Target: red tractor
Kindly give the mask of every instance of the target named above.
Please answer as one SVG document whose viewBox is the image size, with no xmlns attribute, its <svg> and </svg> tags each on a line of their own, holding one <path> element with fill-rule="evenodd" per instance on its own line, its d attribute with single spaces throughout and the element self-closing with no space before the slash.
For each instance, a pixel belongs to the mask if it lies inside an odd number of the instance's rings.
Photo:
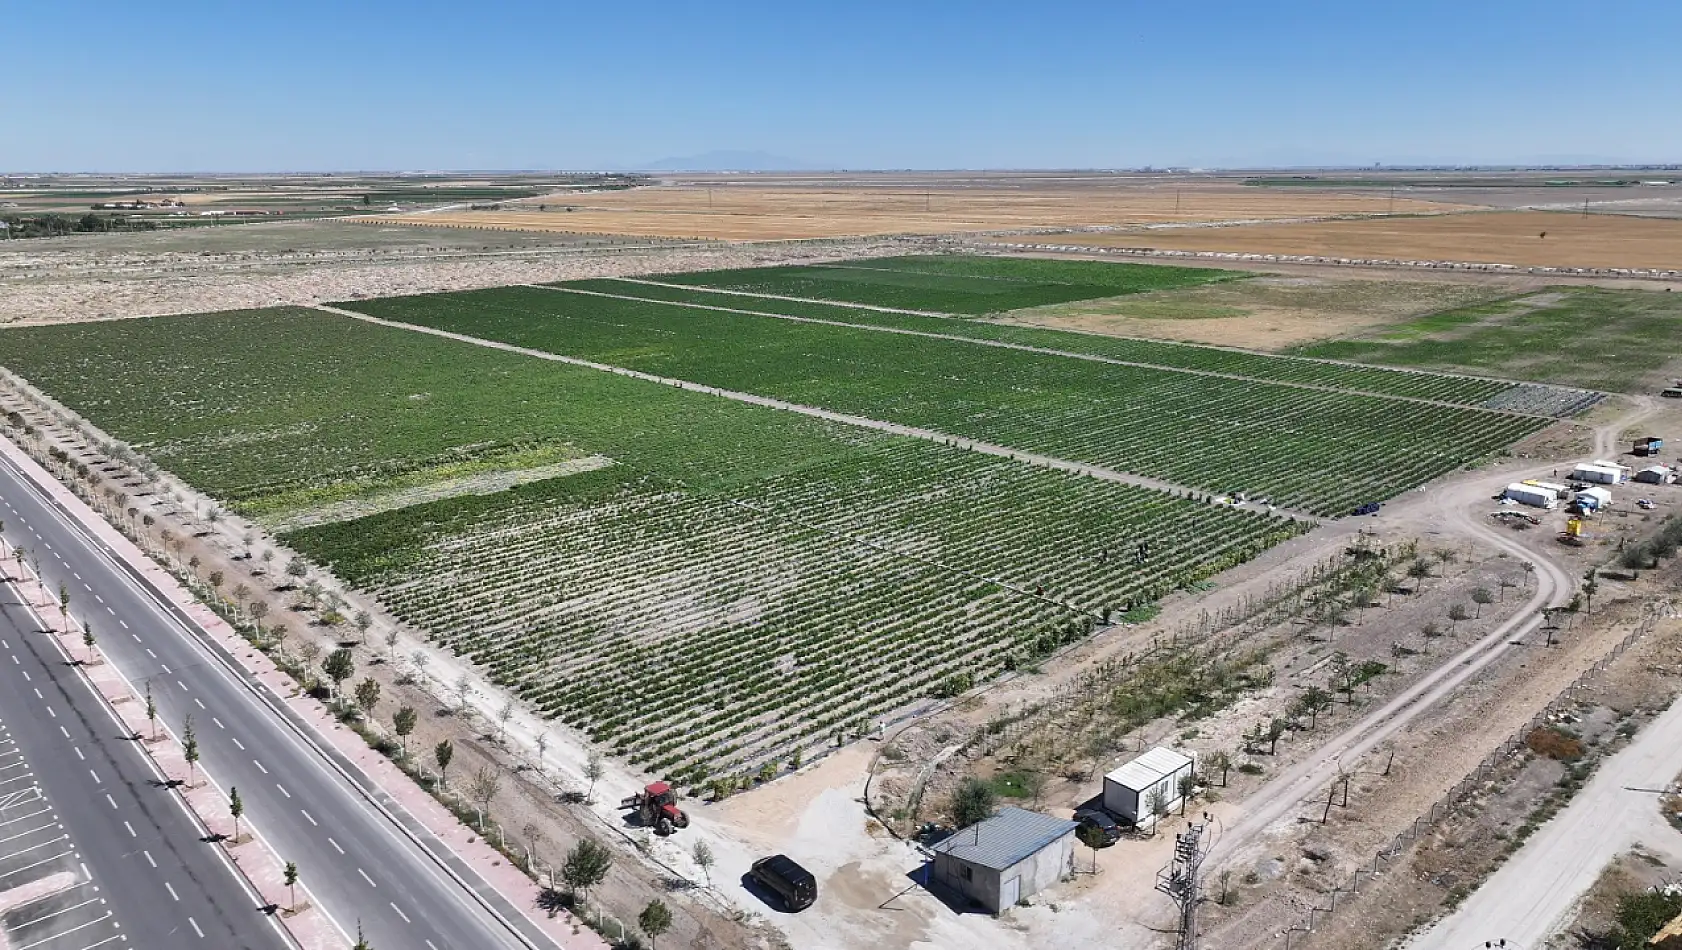
<svg viewBox="0 0 1682 950">
<path fill-rule="evenodd" d="M 688 827 L 689 817 L 677 806 L 675 794 L 667 783 L 656 782 L 647 786 L 644 791 L 622 800 L 619 807 L 623 809 L 634 809 L 639 822 L 644 826 L 653 828 L 656 833 L 663 836 L 671 835 L 674 830 Z"/>
</svg>

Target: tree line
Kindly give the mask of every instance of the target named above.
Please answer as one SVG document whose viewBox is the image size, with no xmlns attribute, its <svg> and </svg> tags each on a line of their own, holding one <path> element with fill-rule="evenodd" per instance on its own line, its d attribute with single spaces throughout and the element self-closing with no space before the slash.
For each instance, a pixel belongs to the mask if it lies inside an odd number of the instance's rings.
<svg viewBox="0 0 1682 950">
<path fill-rule="evenodd" d="M 115 231 L 145 231 L 156 230 L 158 226 L 154 220 L 136 218 L 126 215 L 99 215 L 90 213 L 75 217 L 53 213 L 29 216 L 9 215 L 0 217 L 6 227 L 0 229 L 12 238 L 56 237 L 76 233 L 101 233 Z"/>
</svg>

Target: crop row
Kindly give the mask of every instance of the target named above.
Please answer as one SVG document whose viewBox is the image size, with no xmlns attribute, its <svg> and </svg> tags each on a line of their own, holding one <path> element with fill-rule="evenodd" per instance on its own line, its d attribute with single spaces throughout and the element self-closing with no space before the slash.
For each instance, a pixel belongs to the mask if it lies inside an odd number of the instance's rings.
<svg viewBox="0 0 1682 950">
<path fill-rule="evenodd" d="M 1240 275 L 1220 270 L 1095 262 L 969 257 L 952 255 L 883 258 L 828 265 L 791 266 L 699 272 L 672 276 L 666 279 L 692 285 L 946 313 L 987 314 L 1035 306 L 1190 286 L 1230 279 Z"/>
<path fill-rule="evenodd" d="M 615 279 L 564 282 L 554 286 L 645 299 L 832 321 L 865 327 L 899 329 L 1040 348 L 1166 368 L 1220 373 L 1265 381 L 1296 383 L 1366 393 L 1555 415 L 1569 415 L 1569 400 L 1582 397 L 1582 391 L 1539 386 L 1568 397 L 1564 403 L 1536 407 L 1496 406 L 1492 401 L 1518 387 L 1507 381 L 1259 353 L 1167 341 L 1070 332 L 1007 323 L 861 309 L 839 304 L 784 300 Z"/>
<path fill-rule="evenodd" d="M 1544 425 L 1545 420 L 1486 411 L 1100 362 L 954 341 L 528 288 L 355 302 L 349 306 L 380 316 L 897 423 L 1177 482 L 1211 492 L 1240 490 L 1319 514 L 1341 514 L 1358 504 L 1387 498 L 1503 447 Z"/>
<path fill-rule="evenodd" d="M 1057 601 L 1056 594 L 1091 587 L 1127 602 L 1160 596 L 1162 579 L 1197 580 L 1218 550 L 1249 557 L 1297 530 L 1283 521 L 1130 491 L 1086 478 L 1062 478 L 991 459 L 948 453 L 956 463 L 933 472 L 884 455 L 872 471 L 814 471 L 757 487 L 754 510 L 726 499 L 701 497 L 624 470 L 605 470 L 521 487 L 496 503 L 456 499 L 290 534 L 286 540 L 378 593 L 395 612 L 486 667 L 544 709 L 653 768 L 688 779 L 757 762 L 790 746 L 915 702 L 956 671 L 981 679 L 998 671 L 1007 656 L 1040 654 L 1083 633 L 1092 619 Z M 1019 544 L 1047 589 L 1044 598 L 979 577 L 991 556 L 1008 562 Z M 783 515 L 821 503 L 832 524 Z M 1156 521 L 1138 518 L 1138 496 L 1161 501 Z M 963 508 L 929 509 L 947 491 L 971 499 Z M 1058 533 L 1077 520 L 1087 530 L 1058 548 Z M 1153 540 L 1149 559 L 1135 563 L 1133 541 Z M 1045 525 L 1015 513 L 1024 506 L 1047 517 Z"/>
</svg>

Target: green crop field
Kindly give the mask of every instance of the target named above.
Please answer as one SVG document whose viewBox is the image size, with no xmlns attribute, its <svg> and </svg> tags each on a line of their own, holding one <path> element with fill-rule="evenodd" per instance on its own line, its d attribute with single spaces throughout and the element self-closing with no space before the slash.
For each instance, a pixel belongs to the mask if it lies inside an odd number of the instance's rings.
<svg viewBox="0 0 1682 950">
<path fill-rule="evenodd" d="M 1318 514 L 1339 515 L 1364 502 L 1384 499 L 1497 450 L 1546 424 L 1546 420 L 1495 412 L 1128 365 L 946 339 L 533 288 L 529 287 L 346 303 L 361 312 L 675 378 L 927 429 L 1171 481 L 1215 493 L 1240 490 Z"/>
<path fill-rule="evenodd" d="M 694 286 L 944 313 L 980 315 L 1054 303 L 1124 295 L 1240 278 L 1243 274 L 1212 269 L 1098 262 L 955 256 L 917 256 L 858 260 L 845 263 L 713 271 L 664 276 L 660 279 Z"/>
<path fill-rule="evenodd" d="M 1520 386 L 1509 381 L 1299 358 L 1148 339 L 1116 337 L 951 317 L 862 309 L 839 304 L 786 300 L 674 287 L 631 280 L 600 279 L 558 283 L 553 286 L 615 296 L 814 319 L 863 326 L 902 329 L 1088 355 L 1158 367 L 1218 373 L 1266 381 L 1297 383 L 1362 393 L 1438 401 L 1473 407 L 1493 406 L 1545 415 L 1570 415 L 1586 407 L 1595 395 Z"/>
<path fill-rule="evenodd" d="M 484 667 L 535 705 L 635 761 L 686 783 L 749 772 L 801 746 L 1029 662 L 1084 635 L 1094 622 L 1196 583 L 1301 531 L 1306 525 L 701 394 L 307 310 L 280 309 L 0 330 L 0 362 L 199 487 L 256 516 L 270 518 L 389 485 L 457 475 L 466 468 L 588 455 L 609 456 L 613 465 L 483 495 L 462 495 L 286 533 L 286 542 L 378 597 L 398 615 Z"/>
<path fill-rule="evenodd" d="M 1303 355 L 1451 371 L 1480 373 L 1617 392 L 1649 392 L 1667 385 L 1682 350 L 1682 295 L 1655 291 L 1572 287 L 1558 287 L 1488 304 L 1452 310 L 1392 326 L 1355 339 L 1319 343 L 1300 350 Z"/>
</svg>

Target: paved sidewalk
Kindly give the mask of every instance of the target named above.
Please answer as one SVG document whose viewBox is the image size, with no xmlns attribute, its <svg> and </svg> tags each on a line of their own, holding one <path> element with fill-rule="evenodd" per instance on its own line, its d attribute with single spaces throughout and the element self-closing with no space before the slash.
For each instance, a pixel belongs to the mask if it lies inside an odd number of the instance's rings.
<svg viewBox="0 0 1682 950">
<path fill-rule="evenodd" d="M 353 763 L 384 797 L 375 804 L 398 813 L 399 824 L 405 813 L 523 913 L 525 917 L 566 950 L 604 950 L 610 945 L 566 910 L 551 914 L 537 905 L 537 885 L 383 755 L 370 748 L 357 733 L 336 720 L 323 705 L 302 694 L 296 682 L 191 593 L 183 585 L 55 478 L 43 474 L 34 481 L 57 503 L 68 512 L 108 551 L 125 562 L 192 620 L 312 730 L 316 739 Z M 0 451 L 29 472 L 40 472 L 39 465 L 9 440 L 0 439 Z M 209 812 L 226 818 L 226 801 L 223 797 Z M 79 630 L 71 638 L 74 648 L 85 654 Z M 139 705 L 140 720 L 144 725 L 144 705 Z"/>
<path fill-rule="evenodd" d="M 64 653 L 116 715 L 126 732 L 140 738 L 140 745 L 165 780 L 172 783 L 207 834 L 227 836 L 216 844 L 264 905 L 273 908 L 295 944 L 307 950 L 340 950 L 352 941 L 315 907 L 306 886 L 300 883 L 301 899 L 295 909 L 284 883 L 284 862 L 248 822 L 242 822 L 239 839 L 235 841 L 228 797 L 203 770 L 189 767 L 181 738 L 162 724 L 154 725 L 147 720 L 144 696 L 105 657 L 97 643 L 90 649 L 84 642 L 83 629 L 73 618 L 55 617 L 53 594 L 25 567 L 14 585 Z"/>
</svg>

